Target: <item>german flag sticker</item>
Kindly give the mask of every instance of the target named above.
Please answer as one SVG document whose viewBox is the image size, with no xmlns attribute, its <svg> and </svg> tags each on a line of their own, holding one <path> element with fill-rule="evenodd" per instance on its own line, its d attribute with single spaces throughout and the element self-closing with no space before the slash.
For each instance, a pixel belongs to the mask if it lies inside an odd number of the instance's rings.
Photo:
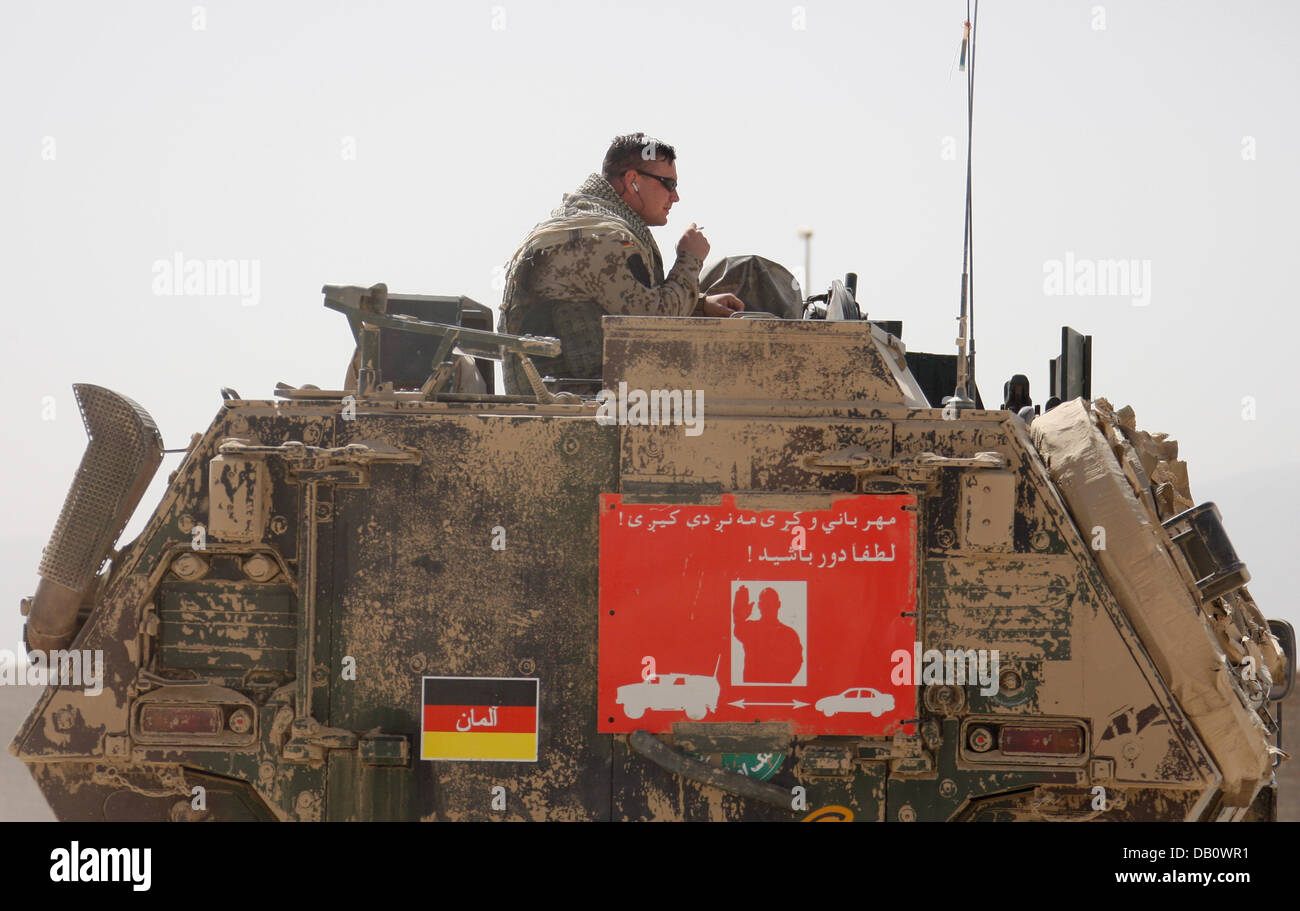
<svg viewBox="0 0 1300 911">
<path fill-rule="evenodd" d="M 483 761 L 537 761 L 539 682 L 537 678 L 423 677 L 422 682 L 422 760 Z"/>
</svg>

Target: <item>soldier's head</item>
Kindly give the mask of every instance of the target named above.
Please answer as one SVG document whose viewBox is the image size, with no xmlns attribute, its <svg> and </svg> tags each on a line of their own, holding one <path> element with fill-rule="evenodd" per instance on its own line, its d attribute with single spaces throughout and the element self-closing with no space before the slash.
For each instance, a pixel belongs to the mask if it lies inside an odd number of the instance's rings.
<svg viewBox="0 0 1300 911">
<path fill-rule="evenodd" d="M 666 224 L 671 206 L 680 199 L 676 191 L 677 172 L 675 165 L 675 151 L 673 147 L 643 133 L 634 133 L 615 137 L 604 158 L 602 174 L 620 196 L 648 225 L 659 226 Z"/>
</svg>

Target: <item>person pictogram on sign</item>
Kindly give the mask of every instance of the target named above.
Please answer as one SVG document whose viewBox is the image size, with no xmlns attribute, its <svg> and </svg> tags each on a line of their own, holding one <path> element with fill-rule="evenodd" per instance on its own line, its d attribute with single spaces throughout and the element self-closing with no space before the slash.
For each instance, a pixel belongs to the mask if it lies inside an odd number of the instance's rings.
<svg viewBox="0 0 1300 911">
<path fill-rule="evenodd" d="M 749 589 L 742 585 L 737 589 L 733 604 L 733 623 L 734 637 L 741 643 L 744 653 L 744 665 L 743 678 L 746 683 L 765 683 L 784 684 L 791 683 L 800 672 L 804 661 L 803 646 L 798 632 L 778 618 L 781 605 L 780 595 L 772 588 L 763 588 L 757 602 L 758 617 L 750 620 L 755 605 L 749 600 Z"/>
</svg>

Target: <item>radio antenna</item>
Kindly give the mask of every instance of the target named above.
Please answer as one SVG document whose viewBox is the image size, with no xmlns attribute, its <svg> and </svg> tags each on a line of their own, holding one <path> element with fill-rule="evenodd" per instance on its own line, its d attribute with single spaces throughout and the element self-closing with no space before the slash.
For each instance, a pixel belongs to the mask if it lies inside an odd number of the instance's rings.
<svg viewBox="0 0 1300 911">
<path fill-rule="evenodd" d="M 976 406 L 972 395 L 977 388 L 975 380 L 974 300 L 973 281 L 972 162 L 973 103 L 975 68 L 975 45 L 977 30 L 978 0 L 967 0 L 967 18 L 964 24 L 960 64 L 967 77 L 967 101 L 968 131 L 963 256 L 957 349 L 957 376 L 954 394 L 942 400 L 945 409 L 968 409 Z"/>
</svg>

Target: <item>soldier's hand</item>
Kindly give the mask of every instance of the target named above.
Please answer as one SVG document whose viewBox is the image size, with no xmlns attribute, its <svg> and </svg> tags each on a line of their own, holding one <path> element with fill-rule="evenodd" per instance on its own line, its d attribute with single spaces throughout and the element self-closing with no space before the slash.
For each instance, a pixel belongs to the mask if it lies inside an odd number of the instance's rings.
<svg viewBox="0 0 1300 911">
<path fill-rule="evenodd" d="M 705 316 L 716 317 L 729 317 L 735 312 L 743 311 L 745 307 L 742 301 L 732 293 L 722 293 L 705 296 L 703 310 Z"/>
<path fill-rule="evenodd" d="M 677 246 L 678 252 L 686 252 L 694 254 L 702 260 L 706 258 L 710 249 L 709 243 L 695 223 L 691 223 L 687 228 Z"/>
</svg>

